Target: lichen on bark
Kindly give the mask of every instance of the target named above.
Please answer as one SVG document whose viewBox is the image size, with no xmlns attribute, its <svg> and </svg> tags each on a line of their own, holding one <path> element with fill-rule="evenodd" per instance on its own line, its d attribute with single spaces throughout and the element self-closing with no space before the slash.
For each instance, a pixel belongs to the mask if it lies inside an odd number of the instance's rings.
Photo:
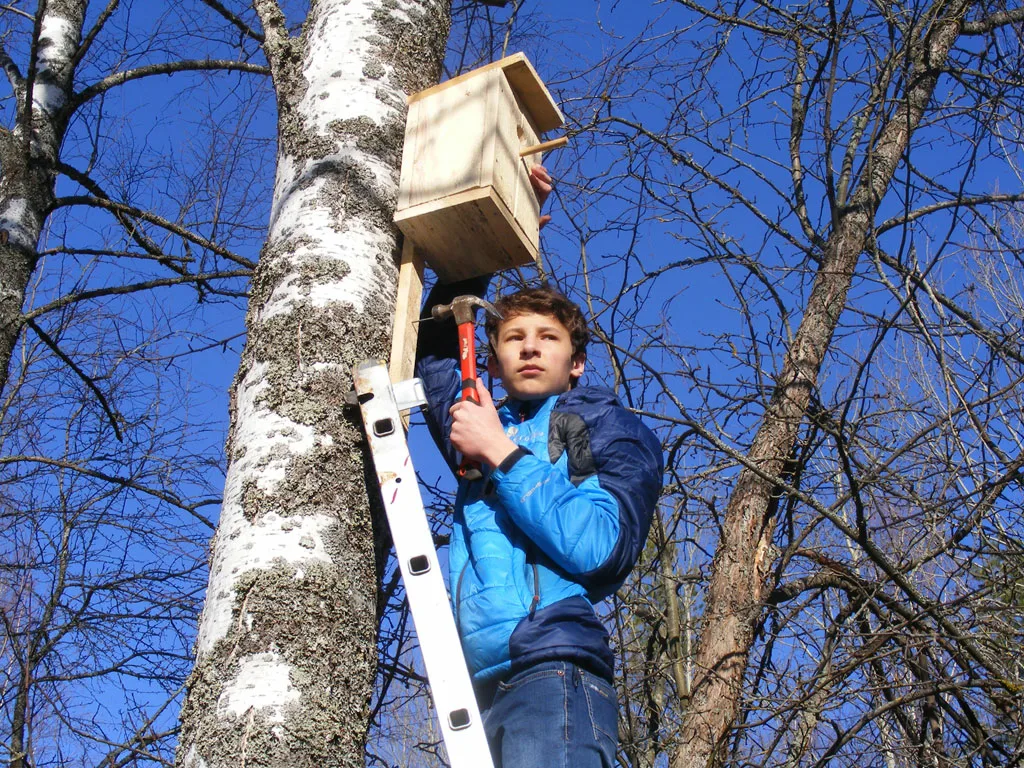
<svg viewBox="0 0 1024 768">
<path fill-rule="evenodd" d="M 268 36 L 264 49 L 273 70 L 279 110 L 278 174 L 268 239 L 252 282 L 247 341 L 233 391 L 228 483 L 211 566 L 211 586 L 200 635 L 200 651 L 182 715 L 179 764 L 193 766 L 237 765 L 243 749 L 247 766 L 363 766 L 368 703 L 374 678 L 378 570 L 382 537 L 374 527 L 375 482 L 368 475 L 366 445 L 357 413 L 343 408 L 355 363 L 387 357 L 396 281 L 397 234 L 391 221 L 395 205 L 407 94 L 436 82 L 447 33 L 449 5 L 443 0 L 321 0 L 313 2 L 299 38 L 287 37 L 270 0 L 256 0 Z M 275 701 L 256 697 L 248 709 L 243 673 L 262 664 L 273 670 L 275 680 L 288 682 Z M 258 547 L 263 539 L 275 541 L 266 554 L 231 554 L 232 548 Z"/>
<path fill-rule="evenodd" d="M 298 698 L 272 714 L 254 708 L 241 715 L 205 719 L 210 729 L 203 733 L 201 759 L 210 766 L 239 764 L 240 734 L 245 736 L 246 766 L 346 766 L 359 764 L 345 756 L 361 753 L 360 728 L 339 728 L 352 715 L 366 717 L 368 701 L 356 681 L 373 671 L 373 635 L 362 637 L 367 652 L 357 656 L 351 652 L 352 638 L 346 635 L 354 614 L 361 616 L 375 609 L 352 585 L 370 575 L 322 564 L 291 566 L 282 564 L 275 568 L 247 572 L 237 581 L 235 598 L 242 621 L 195 667 L 182 716 L 183 721 L 211 710 L 223 710 L 224 687 L 238 672 L 241 658 L 270 649 L 290 666 L 289 682 L 298 692 Z M 190 762 L 186 754 L 179 757 L 183 765 L 198 765 L 199 750 Z M 292 620 L 279 620 L 284 611 Z M 327 628 L 310 633 L 308 627 Z M 347 594 L 351 599 L 339 600 L 338 596 Z"/>
</svg>

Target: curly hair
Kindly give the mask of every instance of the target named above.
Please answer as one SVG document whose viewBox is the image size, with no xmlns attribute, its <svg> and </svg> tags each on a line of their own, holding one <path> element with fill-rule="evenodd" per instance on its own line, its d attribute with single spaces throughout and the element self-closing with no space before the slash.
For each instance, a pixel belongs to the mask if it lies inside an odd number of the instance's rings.
<svg viewBox="0 0 1024 768">
<path fill-rule="evenodd" d="M 505 320 L 526 314 L 536 314 L 556 318 L 569 332 L 573 358 L 585 353 L 590 336 L 585 318 L 579 306 L 557 290 L 545 284 L 539 287 L 526 289 L 500 297 L 493 303 Z M 485 324 L 486 333 L 493 351 L 496 345 L 497 334 L 503 322 L 488 315 Z"/>
</svg>

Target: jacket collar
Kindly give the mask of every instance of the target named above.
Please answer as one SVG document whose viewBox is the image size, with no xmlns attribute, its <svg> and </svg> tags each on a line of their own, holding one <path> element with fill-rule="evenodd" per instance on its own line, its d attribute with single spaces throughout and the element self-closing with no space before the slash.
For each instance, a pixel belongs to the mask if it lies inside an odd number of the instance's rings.
<svg viewBox="0 0 1024 768">
<path fill-rule="evenodd" d="M 500 403 L 498 409 L 504 423 L 525 421 L 532 419 L 543 410 L 550 410 L 558 405 L 559 409 L 566 408 L 572 409 L 607 406 L 620 406 L 619 401 L 611 391 L 603 387 L 587 386 L 578 386 L 564 393 L 552 395 L 545 399 L 528 401 L 522 401 L 507 397 Z"/>
<path fill-rule="evenodd" d="M 523 401 L 508 397 L 501 404 L 499 411 L 503 421 L 507 423 L 520 423 L 534 418 L 544 410 L 549 410 L 559 398 L 560 394 L 555 394 L 543 399 Z"/>
</svg>

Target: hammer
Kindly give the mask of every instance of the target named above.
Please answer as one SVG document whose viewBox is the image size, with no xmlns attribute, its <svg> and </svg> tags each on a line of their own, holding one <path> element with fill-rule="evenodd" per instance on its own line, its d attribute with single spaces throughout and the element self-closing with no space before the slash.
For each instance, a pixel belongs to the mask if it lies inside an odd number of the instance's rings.
<svg viewBox="0 0 1024 768">
<path fill-rule="evenodd" d="M 474 327 L 475 323 L 475 311 L 478 307 L 498 320 L 503 319 L 502 315 L 490 302 L 472 295 L 463 295 L 454 298 L 450 304 L 433 306 L 430 316 L 439 321 L 454 317 L 458 331 L 460 366 L 462 379 L 461 400 L 480 404 L 477 388 L 477 380 Z M 482 475 L 478 462 L 463 459 L 457 473 L 459 478 L 469 480 L 479 479 Z"/>
</svg>

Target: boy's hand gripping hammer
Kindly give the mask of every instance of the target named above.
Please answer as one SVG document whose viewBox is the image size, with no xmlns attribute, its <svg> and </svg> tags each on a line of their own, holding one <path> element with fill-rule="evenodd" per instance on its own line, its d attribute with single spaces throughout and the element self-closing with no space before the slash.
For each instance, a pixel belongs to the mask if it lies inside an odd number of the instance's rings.
<svg viewBox="0 0 1024 768">
<path fill-rule="evenodd" d="M 477 379 L 475 345 L 475 310 L 479 308 L 499 320 L 503 319 L 501 314 L 490 302 L 472 295 L 457 296 L 449 305 L 435 305 L 431 311 L 431 316 L 436 320 L 441 321 L 453 317 L 457 323 L 460 366 L 462 379 L 461 400 L 472 402 L 480 406 L 480 399 L 477 390 Z M 457 472 L 459 478 L 472 481 L 482 477 L 479 462 L 463 459 Z"/>
</svg>

